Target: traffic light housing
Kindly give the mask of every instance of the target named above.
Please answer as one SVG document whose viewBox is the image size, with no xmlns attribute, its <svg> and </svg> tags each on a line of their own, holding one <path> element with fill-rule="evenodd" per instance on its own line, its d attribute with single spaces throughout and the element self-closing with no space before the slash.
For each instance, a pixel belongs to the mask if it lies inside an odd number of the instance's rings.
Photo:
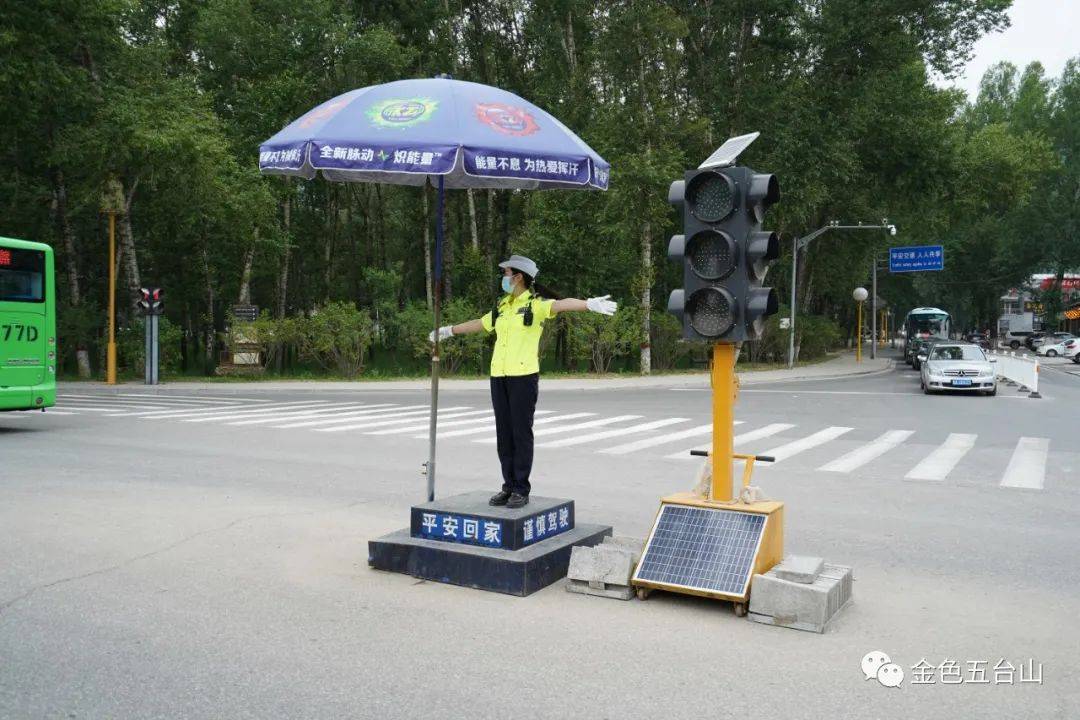
<svg viewBox="0 0 1080 720">
<path fill-rule="evenodd" d="M 146 315 L 162 315 L 164 312 L 163 289 L 159 288 L 140 288 L 140 298 L 136 303 L 138 308 Z"/>
<path fill-rule="evenodd" d="M 779 199 L 779 186 L 775 175 L 754 173 L 750 168 L 735 166 L 687 171 L 683 179 L 671 183 L 668 200 L 681 212 L 683 232 L 670 238 L 668 258 L 683 265 L 683 288 L 672 291 L 667 309 L 682 321 L 684 339 L 717 342 L 740 342 L 761 337 L 766 317 L 776 313 L 778 306 L 775 290 L 762 286 L 769 265 L 779 257 L 779 239 L 776 233 L 761 229 L 765 211 Z"/>
</svg>

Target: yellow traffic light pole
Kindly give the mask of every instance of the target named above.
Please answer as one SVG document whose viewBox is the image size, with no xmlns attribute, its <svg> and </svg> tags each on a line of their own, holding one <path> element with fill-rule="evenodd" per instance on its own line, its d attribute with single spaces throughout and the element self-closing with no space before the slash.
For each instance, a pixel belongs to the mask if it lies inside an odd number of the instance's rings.
<svg viewBox="0 0 1080 720">
<path fill-rule="evenodd" d="M 734 420 L 734 407 L 737 391 L 737 382 L 734 369 L 735 361 L 735 345 L 731 343 L 716 343 L 713 348 L 712 379 L 713 400 L 712 405 L 713 435 L 711 456 L 712 460 L 712 479 L 709 499 L 716 501 L 727 502 L 731 500 L 732 490 L 734 442 L 733 434 Z"/>
</svg>

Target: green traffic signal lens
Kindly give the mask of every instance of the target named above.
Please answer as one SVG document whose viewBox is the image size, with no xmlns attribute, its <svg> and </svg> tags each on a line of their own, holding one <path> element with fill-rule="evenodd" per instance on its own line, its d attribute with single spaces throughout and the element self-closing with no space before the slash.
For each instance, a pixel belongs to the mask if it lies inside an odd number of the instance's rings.
<svg viewBox="0 0 1080 720">
<path fill-rule="evenodd" d="M 687 199 L 691 213 L 700 221 L 710 223 L 718 222 L 730 215 L 734 207 L 735 190 L 733 182 L 725 175 L 713 172 L 708 172 L 697 176 L 690 181 L 687 191 Z"/>
<path fill-rule="evenodd" d="M 691 326 L 699 335 L 709 338 L 721 337 L 730 331 L 734 324 L 734 303 L 731 295 L 724 288 L 706 287 L 692 293 L 686 305 L 685 312 Z"/>
<path fill-rule="evenodd" d="M 708 280 L 719 280 L 727 277 L 735 270 L 735 260 L 736 252 L 734 242 L 726 233 L 709 230 L 698 233 L 689 239 L 685 253 L 689 260 L 691 269 L 698 277 Z"/>
</svg>

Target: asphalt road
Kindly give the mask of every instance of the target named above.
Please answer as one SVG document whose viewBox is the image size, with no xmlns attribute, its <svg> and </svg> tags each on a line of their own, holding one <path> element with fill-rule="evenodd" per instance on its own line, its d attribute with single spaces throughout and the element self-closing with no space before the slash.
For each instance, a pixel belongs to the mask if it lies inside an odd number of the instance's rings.
<svg viewBox="0 0 1080 720">
<path fill-rule="evenodd" d="M 424 495 L 426 397 L 422 391 L 266 391 L 234 384 L 203 393 L 170 386 L 147 396 L 138 385 L 114 393 L 68 386 L 55 411 L 0 417 L 0 717 L 641 717 L 1076 717 L 1080 712 L 1074 619 L 1080 612 L 1080 580 L 1075 559 L 1080 540 L 1080 455 L 1073 437 L 1080 382 L 1069 364 L 1044 365 L 1038 401 L 1003 387 L 998 397 L 922 396 L 917 374 L 903 365 L 879 374 L 828 381 L 758 384 L 744 388 L 737 407 L 739 450 L 776 453 L 782 461 L 755 470 L 755 484 L 786 505 L 785 550 L 855 567 L 855 599 L 822 636 L 760 625 L 735 617 L 728 604 L 656 592 L 647 602 L 621 602 L 570 594 L 557 584 L 525 599 L 489 594 L 367 569 L 366 540 L 407 525 L 408 507 Z M 708 441 L 709 395 L 689 389 L 550 390 L 541 382 L 534 493 L 576 499 L 579 521 L 612 524 L 617 534 L 646 535 L 661 495 L 693 486 L 697 467 L 686 451 Z M 444 495 L 500 485 L 485 392 L 444 391 L 438 493 Z M 870 650 L 884 650 L 909 676 L 898 690 L 864 680 L 859 661 Z M 963 684 L 912 684 L 913 667 L 924 659 L 935 667 L 950 660 L 963 668 Z M 1020 682 L 1027 660 L 1042 666 L 1042 682 Z M 989 683 L 969 682 L 971 663 L 983 663 Z M 1010 685 L 992 669 L 1004 661 L 1016 668 Z"/>
</svg>

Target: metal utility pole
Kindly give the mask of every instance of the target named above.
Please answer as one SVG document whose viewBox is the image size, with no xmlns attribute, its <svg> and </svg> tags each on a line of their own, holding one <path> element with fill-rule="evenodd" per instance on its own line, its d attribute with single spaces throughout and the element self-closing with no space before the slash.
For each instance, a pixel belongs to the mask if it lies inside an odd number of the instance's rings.
<svg viewBox="0 0 1080 720">
<path fill-rule="evenodd" d="M 878 225 L 865 225 L 861 223 L 854 225 L 843 225 L 836 221 L 830 221 L 827 225 L 816 230 L 803 237 L 793 241 L 793 253 L 791 287 L 791 318 L 789 336 L 788 368 L 792 368 L 794 364 L 795 346 L 797 257 L 799 250 L 804 248 L 813 240 L 830 230 L 858 230 L 881 229 L 887 230 L 891 235 L 896 235 L 896 226 L 888 223 L 887 219 L 883 219 L 882 223 Z M 876 291 L 876 273 L 875 275 L 875 293 Z"/>
<path fill-rule="evenodd" d="M 877 333 L 877 306 L 876 302 L 877 298 L 877 258 L 875 254 L 872 266 L 871 313 L 871 359 L 876 359 Z"/>
</svg>

